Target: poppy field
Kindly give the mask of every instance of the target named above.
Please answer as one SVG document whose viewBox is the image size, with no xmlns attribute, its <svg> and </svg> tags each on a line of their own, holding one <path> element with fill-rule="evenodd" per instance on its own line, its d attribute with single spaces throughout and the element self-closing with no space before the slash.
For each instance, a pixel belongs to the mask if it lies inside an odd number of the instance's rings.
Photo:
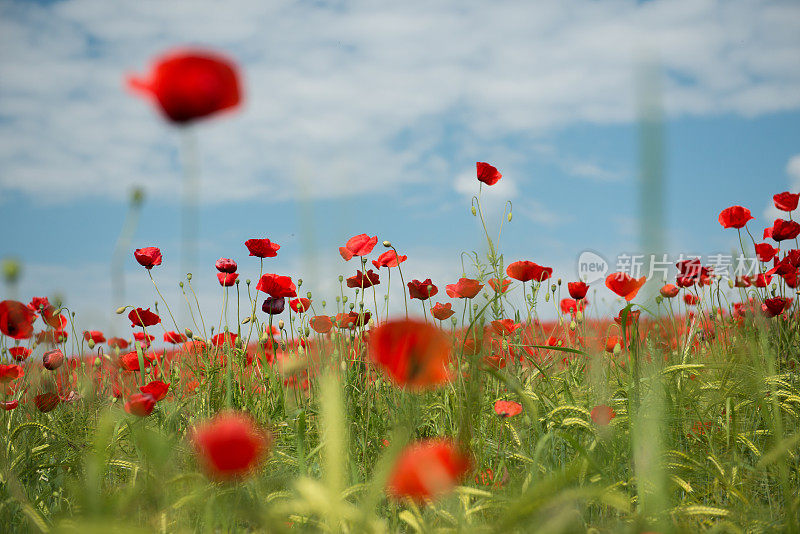
<svg viewBox="0 0 800 534">
<path fill-rule="evenodd" d="M 800 261 L 798 193 L 774 194 L 774 206 L 786 215 L 767 229 L 752 228 L 750 209 L 736 205 L 714 214 L 723 232 L 737 232 L 742 254 L 758 259 L 756 273 L 726 278 L 696 257 L 677 262 L 678 276 L 665 282 L 615 271 L 594 282 L 556 271 L 533 250 L 527 258 L 506 258 L 484 217 L 482 193 L 502 180 L 501 162 L 476 162 L 474 207 L 462 222 L 480 227 L 486 237 L 458 280 L 407 279 L 402 268 L 414 261 L 392 237 L 366 233 L 343 239 L 338 254 L 352 275 L 338 279 L 339 293 L 324 296 L 291 273 L 275 273 L 270 261 L 286 250 L 263 235 L 223 246 L 216 264 L 201 267 L 205 274 L 215 271 L 224 299 L 219 315 L 203 315 L 189 274 L 180 280 L 164 279 L 158 271 L 175 256 L 151 242 L 128 251 L 153 289 L 108 312 L 128 317 L 131 329 L 117 338 L 99 330 L 77 331 L 74 311 L 39 295 L 0 303 L 0 532 L 499 532 L 593 533 L 800 532 L 800 311 L 796 301 Z M 131 78 L 130 87 L 149 98 L 164 119 L 180 127 L 238 106 L 240 97 L 235 67 L 216 55 L 183 51 L 162 58 L 148 78 Z M 592 305 L 600 286 L 615 295 L 615 317 L 594 312 Z M 389 301 L 391 283 L 403 287 L 403 302 Z M 515 224 L 510 209 L 499 225 Z"/>
</svg>

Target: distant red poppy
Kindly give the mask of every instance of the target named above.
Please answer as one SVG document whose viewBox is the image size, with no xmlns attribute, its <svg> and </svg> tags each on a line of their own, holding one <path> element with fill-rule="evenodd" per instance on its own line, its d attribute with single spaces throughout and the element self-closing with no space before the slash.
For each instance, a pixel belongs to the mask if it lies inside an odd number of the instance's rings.
<svg viewBox="0 0 800 534">
<path fill-rule="evenodd" d="M 662 297 L 667 298 L 673 298 L 679 294 L 680 288 L 672 284 L 666 284 L 661 288 L 660 293 Z"/>
<path fill-rule="evenodd" d="M 377 243 L 377 236 L 370 237 L 366 234 L 360 234 L 349 239 L 344 247 L 340 247 L 339 251 L 342 258 L 348 261 L 354 256 L 364 256 L 369 254 Z"/>
<path fill-rule="evenodd" d="M 544 267 L 532 262 L 525 260 L 510 263 L 506 270 L 506 274 L 510 277 L 519 281 L 525 282 L 533 280 L 539 282 L 549 279 L 552 274 L 552 268 L 548 267 Z"/>
<path fill-rule="evenodd" d="M 605 351 L 609 353 L 613 353 L 616 346 L 620 345 L 620 338 L 617 336 L 609 336 L 606 340 Z"/>
<path fill-rule="evenodd" d="M 248 248 L 250 257 L 251 256 L 262 258 L 277 257 L 277 252 L 281 246 L 272 242 L 268 239 L 250 239 L 245 242 L 245 246 Z"/>
<path fill-rule="evenodd" d="M 333 322 L 329 316 L 322 315 L 312 317 L 309 321 L 310 327 L 317 332 L 323 334 L 327 333 L 331 330 L 333 326 Z"/>
<path fill-rule="evenodd" d="M 698 304 L 700 300 L 701 299 L 697 296 L 691 293 L 686 292 L 688 293 L 685 293 L 683 298 L 684 302 L 687 306 L 694 306 Z"/>
<path fill-rule="evenodd" d="M 34 402 L 38 410 L 45 413 L 51 411 L 57 407 L 60 402 L 60 397 L 56 394 L 52 392 L 47 392 L 34 396 Z"/>
<path fill-rule="evenodd" d="M 358 313 L 354 311 L 347 313 L 340 313 L 336 315 L 333 321 L 337 328 L 344 329 L 349 329 L 357 327 L 362 327 L 368 323 L 371 316 L 371 312 L 366 312 Z"/>
<path fill-rule="evenodd" d="M 0 401 L 0 409 L 4 410 L 5 411 L 10 411 L 18 407 L 19 405 L 19 401 L 15 399 L 14 400 L 8 401 Z"/>
<path fill-rule="evenodd" d="M 174 344 L 181 344 L 187 340 L 187 336 L 181 333 L 173 331 L 169 331 L 164 333 L 163 338 L 164 342 Z"/>
<path fill-rule="evenodd" d="M 505 319 L 492 321 L 491 326 L 495 333 L 502 336 L 510 336 L 515 332 L 522 327 L 522 325 L 514 322 L 511 318 L 507 318 Z"/>
<path fill-rule="evenodd" d="M 130 76 L 127 81 L 129 88 L 156 101 L 164 117 L 174 123 L 181 125 L 237 107 L 241 100 L 241 95 L 238 70 L 235 64 L 229 59 L 217 53 L 204 50 L 186 49 L 167 52 L 155 60 L 151 72 L 144 78 Z"/>
<path fill-rule="evenodd" d="M 428 278 L 421 282 L 415 279 L 406 284 L 409 290 L 410 299 L 426 300 L 438 293 L 438 289 L 432 282 L 430 278 Z"/>
<path fill-rule="evenodd" d="M 66 317 L 61 313 L 59 309 L 52 305 L 50 305 L 41 310 L 40 314 L 44 322 L 51 327 L 58 330 L 63 329 L 66 327 L 68 321 Z"/>
<path fill-rule="evenodd" d="M 46 331 L 40 331 L 35 334 L 35 340 L 37 344 L 43 344 L 45 343 L 53 345 L 65 342 L 68 338 L 68 333 L 63 330 L 50 330 Z"/>
<path fill-rule="evenodd" d="M 18 346 L 16 347 L 12 347 L 8 349 L 9 353 L 15 361 L 23 361 L 29 357 L 31 353 L 31 350 L 25 347 Z"/>
<path fill-rule="evenodd" d="M 428 499 L 434 499 L 451 491 L 459 480 L 468 472 L 472 464 L 469 455 L 463 451 L 450 439 L 437 438 L 418 441 L 406 446 L 398 458 L 389 476 L 387 483 L 387 493 L 396 500 L 408 497 L 418 503 L 422 503 Z"/>
<path fill-rule="evenodd" d="M 300 313 L 309 312 L 312 302 L 311 300 L 307 298 L 302 297 L 290 300 L 290 308 L 296 313 Z"/>
<path fill-rule="evenodd" d="M 18 301 L 6 300 L 0 303 L 0 332 L 14 339 L 25 339 L 31 337 L 33 333 L 33 324 L 36 319 L 36 315 L 29 307 Z"/>
<path fill-rule="evenodd" d="M 133 351 L 119 356 L 119 364 L 121 368 L 127 371 L 140 371 L 140 365 L 138 353 L 135 351 Z M 147 358 L 143 356 L 143 360 L 145 368 L 150 367 L 151 361 Z"/>
<path fill-rule="evenodd" d="M 475 297 L 484 286 L 478 280 L 466 278 L 460 278 L 456 284 L 450 284 L 446 285 L 446 293 L 451 298 L 462 298 L 471 299 Z"/>
<path fill-rule="evenodd" d="M 456 313 L 452 309 L 452 304 L 450 303 L 444 304 L 440 303 L 436 303 L 430 310 L 431 315 L 436 319 L 442 321 L 447 319 Z"/>
<path fill-rule="evenodd" d="M 227 273 L 229 272 L 218 272 L 217 277 L 219 282 L 222 287 L 229 287 L 234 286 L 239 276 L 239 274 L 235 272 Z"/>
<path fill-rule="evenodd" d="M 231 347 L 235 345 L 238 335 L 230 332 L 223 332 L 213 336 L 211 339 L 212 344 L 215 346 L 222 346 L 226 344 Z"/>
<path fill-rule="evenodd" d="M 388 250 L 380 255 L 377 260 L 372 260 L 372 264 L 377 268 L 384 267 L 390 268 L 399 266 L 399 264 L 407 260 L 407 255 L 397 255 L 394 250 Z"/>
<path fill-rule="evenodd" d="M 221 273 L 235 273 L 237 269 L 237 264 L 234 260 L 227 258 L 220 258 L 215 262 L 215 266 L 217 270 Z"/>
<path fill-rule="evenodd" d="M 522 412 L 522 405 L 516 402 L 511 401 L 497 400 L 494 405 L 494 410 L 496 414 L 503 418 L 512 417 L 518 415 Z"/>
<path fill-rule="evenodd" d="M 17 379 L 24 375 L 24 370 L 21 366 L 14 364 L 0 364 L 0 383 L 6 383 Z"/>
<path fill-rule="evenodd" d="M 92 340 L 96 344 L 98 344 L 106 342 L 106 339 L 104 335 L 101 331 L 84 331 L 83 334 L 85 340 L 87 341 Z"/>
<path fill-rule="evenodd" d="M 191 441 L 200 462 L 211 479 L 228 480 L 242 478 L 256 470 L 267 454 L 272 442 L 270 433 L 259 428 L 251 417 L 241 412 L 227 411 L 218 414 L 210 420 L 196 426 L 191 432 Z"/>
<path fill-rule="evenodd" d="M 800 225 L 796 221 L 790 220 L 776 219 L 772 227 L 765 229 L 764 236 L 765 238 L 769 237 L 775 241 L 780 242 L 785 240 L 794 239 L 800 235 Z"/>
<path fill-rule="evenodd" d="M 772 247 L 769 243 L 760 243 L 755 245 L 756 254 L 761 262 L 769 262 L 779 253 L 780 249 Z"/>
<path fill-rule="evenodd" d="M 596 405 L 591 411 L 591 418 L 597 425 L 602 426 L 607 426 L 612 419 L 616 417 L 615 411 L 610 407 L 606 405 Z"/>
<path fill-rule="evenodd" d="M 582 281 L 576 282 L 568 282 L 568 290 L 571 297 L 579 300 L 585 298 L 587 292 L 590 286 Z"/>
<path fill-rule="evenodd" d="M 38 313 L 42 310 L 50 306 L 49 299 L 46 297 L 33 297 L 31 301 L 27 306 L 34 312 Z"/>
<path fill-rule="evenodd" d="M 156 338 L 151 334 L 146 334 L 143 332 L 134 332 L 133 336 L 135 340 L 141 342 L 142 345 L 146 347 L 150 345 L 150 343 Z"/>
<path fill-rule="evenodd" d="M 800 194 L 793 194 L 787 191 L 773 195 L 773 198 L 775 207 L 782 211 L 790 212 L 798 208 L 798 200 L 800 200 Z"/>
<path fill-rule="evenodd" d="M 54 370 L 60 367 L 64 362 L 65 357 L 63 353 L 58 349 L 54 349 L 44 353 L 42 361 L 44 368 L 50 370 Z"/>
<path fill-rule="evenodd" d="M 161 265 L 162 261 L 162 254 L 159 248 L 155 247 L 147 247 L 134 250 L 134 256 L 138 263 L 149 270 L 158 265 Z"/>
<path fill-rule="evenodd" d="M 149 416 L 153 412 L 156 402 L 154 397 L 146 393 L 135 393 L 130 396 L 127 402 L 125 402 L 124 407 L 125 411 L 131 414 L 141 417 Z"/>
<path fill-rule="evenodd" d="M 771 282 L 773 276 L 764 273 L 760 273 L 755 276 L 753 280 L 753 284 L 755 287 L 764 288 L 768 286 Z"/>
<path fill-rule="evenodd" d="M 721 212 L 718 218 L 719 223 L 725 228 L 734 228 L 739 229 L 744 227 L 748 221 L 754 219 L 754 218 L 751 214 L 750 210 L 741 206 L 733 206 L 728 208 L 727 208 Z"/>
<path fill-rule="evenodd" d="M 762 310 L 767 317 L 771 318 L 781 314 L 792 305 L 792 299 L 780 297 L 776 297 L 774 298 L 766 299 L 762 305 Z"/>
<path fill-rule="evenodd" d="M 618 272 L 607 276 L 606 281 L 606 285 L 608 288 L 619 296 L 629 301 L 636 297 L 640 289 L 644 284 L 646 280 L 646 277 L 642 277 L 637 280 L 626 273 Z"/>
<path fill-rule="evenodd" d="M 626 325 L 635 324 L 639 319 L 641 314 L 641 310 L 629 310 L 627 314 L 625 319 Z M 613 318 L 617 324 L 622 325 L 624 308 L 619 311 L 617 316 Z"/>
<path fill-rule="evenodd" d="M 448 337 L 436 326 L 415 320 L 405 319 L 386 322 L 371 331 L 369 339 L 369 357 L 382 368 L 398 386 L 414 390 L 419 390 L 443 385 L 450 380 L 450 372 L 448 368 L 451 362 L 452 348 Z"/>
<path fill-rule="evenodd" d="M 354 276 L 347 278 L 346 282 L 348 288 L 368 288 L 379 284 L 379 275 L 370 269 L 366 273 L 362 273 L 359 269 Z"/>
<path fill-rule="evenodd" d="M 126 349 L 129 345 L 129 342 L 125 339 L 117 337 L 113 337 L 108 339 L 107 345 L 111 348 L 118 348 L 122 350 Z"/>
<path fill-rule="evenodd" d="M 487 280 L 488 285 L 497 293 L 505 293 L 510 285 L 512 281 L 505 279 L 491 278 Z"/>
<path fill-rule="evenodd" d="M 565 298 L 560 301 L 560 307 L 561 313 L 566 314 L 572 314 L 577 313 L 578 309 L 578 303 L 575 299 L 569 298 Z"/>
<path fill-rule="evenodd" d="M 735 287 L 742 288 L 750 287 L 752 283 L 750 276 L 743 275 L 741 276 L 736 276 L 734 283 Z"/>
<path fill-rule="evenodd" d="M 169 389 L 170 383 L 165 383 L 159 380 L 154 380 L 139 388 L 141 392 L 150 395 L 157 402 L 164 399 Z"/>
<path fill-rule="evenodd" d="M 129 319 L 132 323 L 132 327 L 140 326 L 141 327 L 146 327 L 161 323 L 160 317 L 148 309 L 136 308 L 127 315 Z"/>
<path fill-rule="evenodd" d="M 502 176 L 494 166 L 484 162 L 476 162 L 477 180 L 491 186 L 498 182 L 502 177 Z"/>
<path fill-rule="evenodd" d="M 292 298 L 297 296 L 296 291 L 296 287 L 290 277 L 273 274 L 263 274 L 256 286 L 257 290 L 267 293 L 273 297 L 287 297 Z"/>
</svg>

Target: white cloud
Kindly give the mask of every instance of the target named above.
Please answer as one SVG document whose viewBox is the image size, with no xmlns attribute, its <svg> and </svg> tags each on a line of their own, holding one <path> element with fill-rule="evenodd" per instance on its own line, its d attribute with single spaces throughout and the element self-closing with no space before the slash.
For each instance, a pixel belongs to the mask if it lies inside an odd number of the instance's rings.
<svg viewBox="0 0 800 534">
<path fill-rule="evenodd" d="M 202 158 L 203 202 L 225 202 L 257 197 L 276 201 L 298 194 L 298 168 L 306 169 L 314 196 L 330 197 L 393 188 L 403 184 L 434 180 L 449 183 L 466 162 L 502 150 L 503 138 L 512 135 L 537 136 L 550 129 L 580 122 L 611 123 L 630 121 L 634 117 L 633 66 L 644 49 L 656 53 L 669 75 L 664 83 L 666 112 L 669 116 L 735 113 L 748 116 L 800 107 L 800 42 L 796 37 L 800 21 L 800 5 L 790 2 L 687 0 L 638 3 L 626 0 L 477 3 L 453 0 L 434 4 L 420 0 L 386 4 L 364 0 L 342 3 L 291 3 L 191 1 L 110 3 L 102 0 L 66 0 L 48 5 L 14 1 L 0 7 L 0 141 L 0 191 L 22 191 L 43 200 L 59 201 L 84 196 L 122 198 L 133 184 L 145 185 L 151 195 L 179 195 L 181 178 L 176 166 L 177 132 L 163 124 L 146 103 L 126 93 L 121 84 L 125 73 L 145 70 L 149 59 L 176 44 L 197 43 L 225 51 L 243 65 L 247 101 L 242 111 L 198 127 Z M 612 179 L 617 175 L 592 163 L 571 162 L 572 173 L 592 179 Z M 437 149 L 446 137 L 454 143 L 445 162 Z"/>
<path fill-rule="evenodd" d="M 788 177 L 788 190 L 793 193 L 797 193 L 800 192 L 800 153 L 791 157 L 787 163 L 786 168 L 786 173 Z M 771 198 L 764 210 L 763 215 L 766 220 L 770 222 L 776 219 L 786 217 L 786 213 L 781 211 L 776 208 Z"/>
</svg>

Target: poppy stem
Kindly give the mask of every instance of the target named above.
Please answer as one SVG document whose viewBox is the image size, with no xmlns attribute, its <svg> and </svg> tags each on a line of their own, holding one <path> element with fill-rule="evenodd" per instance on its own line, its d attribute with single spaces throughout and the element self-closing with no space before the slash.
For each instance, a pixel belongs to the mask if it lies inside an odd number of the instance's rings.
<svg viewBox="0 0 800 534">
<path fill-rule="evenodd" d="M 152 276 L 152 273 L 149 269 L 147 272 L 155 288 L 157 293 L 166 307 L 170 316 L 177 331 L 180 330 L 175 319 L 167 302 L 164 298 L 157 286 L 155 281 Z"/>
</svg>

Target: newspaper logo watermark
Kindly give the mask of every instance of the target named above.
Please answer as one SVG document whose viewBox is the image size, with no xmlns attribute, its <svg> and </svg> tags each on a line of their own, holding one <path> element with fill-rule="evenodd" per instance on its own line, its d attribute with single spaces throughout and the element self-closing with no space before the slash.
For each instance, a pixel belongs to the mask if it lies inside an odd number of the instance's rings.
<svg viewBox="0 0 800 534">
<path fill-rule="evenodd" d="M 577 268 L 578 278 L 588 284 L 604 279 L 609 270 L 609 264 L 602 256 L 592 251 L 584 251 L 579 255 Z"/>
</svg>

